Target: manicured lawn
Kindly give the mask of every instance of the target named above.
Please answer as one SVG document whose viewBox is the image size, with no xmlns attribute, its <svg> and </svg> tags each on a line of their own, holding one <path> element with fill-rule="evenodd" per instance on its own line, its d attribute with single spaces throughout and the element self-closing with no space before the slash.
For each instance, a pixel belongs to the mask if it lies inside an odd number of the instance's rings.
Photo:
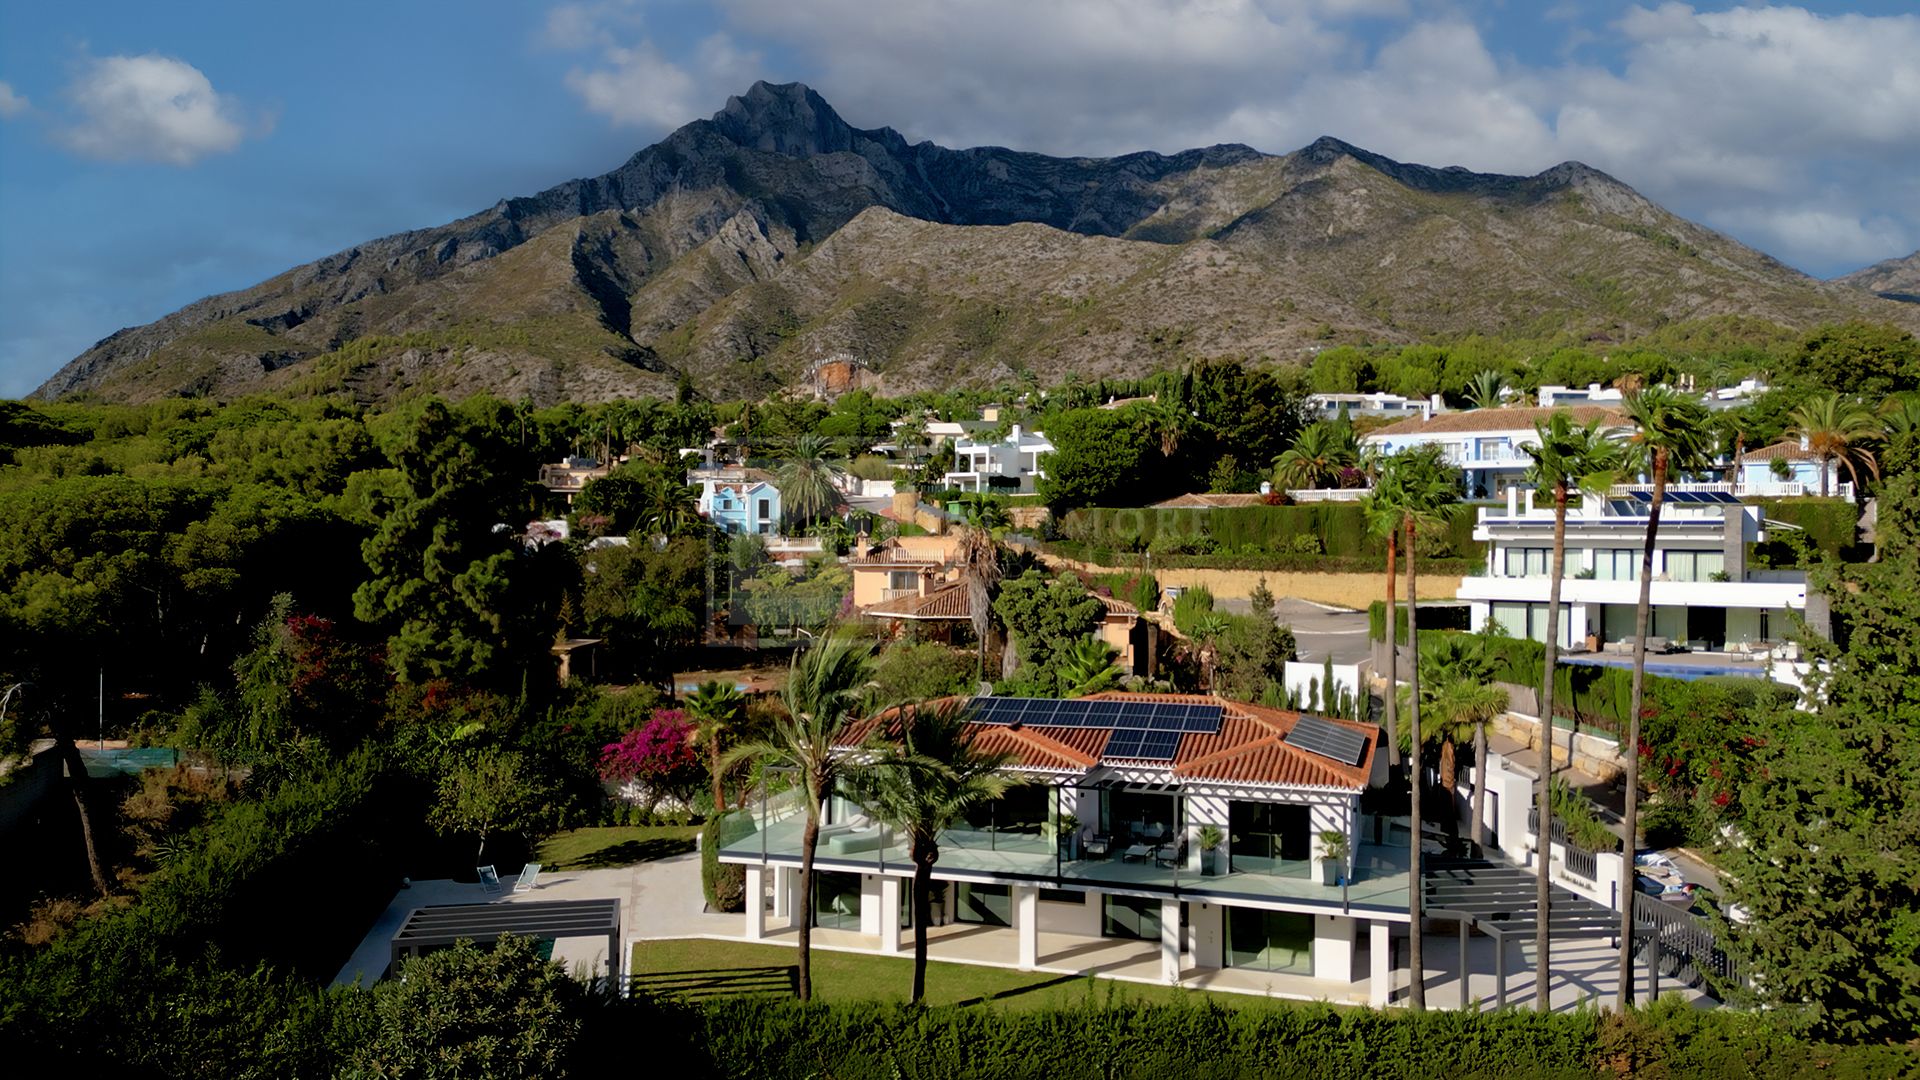
<svg viewBox="0 0 1920 1080">
<path fill-rule="evenodd" d="M 696 939 L 641 941 L 634 948 L 631 971 L 637 988 L 694 1001 L 738 995 L 793 995 L 797 982 L 797 950 L 790 946 Z M 1087 1002 L 1132 1001 L 1160 1003 L 1208 999 L 1228 1007 L 1263 1007 L 1274 1003 L 1257 996 L 1199 991 L 1166 986 L 933 961 L 928 964 L 927 1001 L 928 1005 L 992 1005 L 1020 1009 L 1064 1007 Z M 912 958 L 815 950 L 812 957 L 814 992 L 818 1000 L 907 1000 L 911 982 Z"/>
<path fill-rule="evenodd" d="M 699 826 L 610 826 L 575 829 L 555 835 L 540 845 L 536 858 L 548 871 L 599 869 L 630 865 L 692 851 Z"/>
</svg>

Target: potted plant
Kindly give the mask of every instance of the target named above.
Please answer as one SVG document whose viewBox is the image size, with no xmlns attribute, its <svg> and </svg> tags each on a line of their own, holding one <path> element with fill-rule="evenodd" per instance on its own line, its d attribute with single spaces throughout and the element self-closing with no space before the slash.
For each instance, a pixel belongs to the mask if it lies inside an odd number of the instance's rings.
<svg viewBox="0 0 1920 1080">
<path fill-rule="evenodd" d="M 1225 838 L 1220 828 L 1213 824 L 1205 824 L 1198 830 L 1197 839 L 1202 852 L 1201 861 L 1201 876 L 1216 876 L 1218 872 L 1217 861 L 1217 852 Z"/>
<path fill-rule="evenodd" d="M 1334 829 L 1320 831 L 1319 836 L 1322 846 L 1321 860 L 1326 866 L 1326 877 L 1324 883 L 1330 885 L 1339 884 L 1343 889 L 1343 896 L 1346 883 L 1346 865 L 1349 852 L 1349 839 L 1346 831 Z"/>
<path fill-rule="evenodd" d="M 1061 858 L 1070 860 L 1078 858 L 1079 820 L 1074 814 L 1062 812 L 1054 820 L 1045 824 L 1045 831 L 1056 840 Z"/>
</svg>

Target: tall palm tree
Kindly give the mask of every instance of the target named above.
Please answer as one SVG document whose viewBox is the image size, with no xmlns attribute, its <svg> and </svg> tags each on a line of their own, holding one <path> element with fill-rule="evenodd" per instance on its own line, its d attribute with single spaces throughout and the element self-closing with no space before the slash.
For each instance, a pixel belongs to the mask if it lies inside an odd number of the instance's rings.
<svg viewBox="0 0 1920 1080">
<path fill-rule="evenodd" d="M 1667 483 L 1672 474 L 1696 470 L 1707 464 L 1710 419 L 1704 405 L 1663 385 L 1629 392 L 1623 402 L 1636 428 L 1629 440 L 1637 463 L 1650 470 L 1653 487 L 1639 575 L 1627 740 L 1622 749 L 1627 762 L 1626 791 L 1623 825 L 1629 874 L 1637 848 L 1637 821 L 1639 782 L 1639 733 L 1644 690 L 1647 639 L 1651 615 L 1650 595 L 1659 521 Z M 1618 1005 L 1623 1012 L 1633 1001 L 1634 888 L 1622 888 L 1622 920 L 1619 940 Z"/>
<path fill-rule="evenodd" d="M 1505 376 L 1497 370 L 1487 369 L 1479 372 L 1470 380 L 1465 390 L 1465 396 L 1468 402 L 1476 408 L 1497 408 L 1503 405 L 1508 388 Z"/>
<path fill-rule="evenodd" d="M 1350 427 L 1321 422 L 1305 427 L 1290 448 L 1273 458 L 1275 477 L 1283 488 L 1313 488 L 1331 486 L 1343 469 L 1353 467 L 1358 462 L 1358 450 Z"/>
<path fill-rule="evenodd" d="M 786 459 L 776 471 L 776 486 L 781 494 L 783 510 L 790 520 L 806 525 L 812 525 L 838 508 L 844 500 L 837 483 L 844 471 L 834 454 L 830 440 L 811 434 L 796 438 Z"/>
<path fill-rule="evenodd" d="M 969 725 L 970 711 L 958 702 L 935 705 L 908 705 L 896 711 L 884 724 L 881 737 L 886 748 L 858 774 L 850 786 L 857 800 L 876 818 L 906 835 L 914 871 L 911 892 L 915 958 L 910 1003 L 919 1003 L 924 996 L 927 959 L 927 931 L 931 918 L 931 873 L 940 856 L 939 836 L 972 807 L 999 798 L 1014 781 L 1004 770 L 1011 760 L 1010 755 L 987 753 L 974 746 L 975 729 Z"/>
<path fill-rule="evenodd" d="M 642 491 L 638 528 L 648 533 L 673 537 L 688 531 L 699 518 L 693 489 L 674 476 L 660 472 L 649 476 Z"/>
<path fill-rule="evenodd" d="M 734 686 L 717 680 L 710 680 L 700 685 L 687 701 L 687 713 L 693 724 L 691 737 L 697 742 L 706 744 L 709 768 L 711 773 L 714 814 L 723 814 L 727 807 L 722 781 L 723 777 L 721 742 L 736 723 L 745 705 L 745 698 Z"/>
<path fill-rule="evenodd" d="M 967 527 L 962 529 L 957 552 L 959 578 L 966 586 L 971 627 L 975 636 L 978 655 L 978 678 L 984 680 L 986 676 L 986 660 L 992 623 L 992 602 L 1003 574 L 998 543 L 987 529 Z"/>
<path fill-rule="evenodd" d="M 1449 793 L 1450 807 L 1457 798 L 1459 745 L 1472 744 L 1477 778 L 1484 776 L 1487 732 L 1492 720 L 1506 711 L 1509 701 L 1508 692 L 1492 684 L 1481 664 L 1474 660 L 1440 655 L 1422 657 L 1422 710 L 1427 742 L 1438 745 L 1440 784 Z M 1477 851 L 1484 846 L 1484 783 L 1477 782 L 1472 796 L 1470 840 Z"/>
<path fill-rule="evenodd" d="M 1201 665 L 1206 690 L 1210 693 L 1214 692 L 1215 678 L 1215 666 L 1218 656 L 1217 642 L 1231 627 L 1225 615 L 1215 612 L 1210 612 L 1193 620 L 1190 627 L 1191 638 L 1199 645 L 1198 658 Z"/>
<path fill-rule="evenodd" d="M 1385 606 L 1386 641 L 1384 718 L 1387 735 L 1386 743 L 1390 768 L 1398 769 L 1400 763 L 1400 743 L 1397 704 L 1397 633 L 1398 611 L 1395 594 L 1397 573 L 1396 556 L 1402 518 L 1397 503 L 1397 487 L 1388 483 L 1393 479 L 1385 466 L 1388 458 L 1370 459 L 1373 463 L 1374 481 L 1372 491 L 1361 499 L 1362 513 L 1370 533 L 1384 535 L 1386 551 Z"/>
<path fill-rule="evenodd" d="M 782 697 L 786 715 L 774 718 L 766 737 L 738 746 L 722 760 L 727 764 L 750 760 L 792 773 L 798 780 L 805 813 L 799 879 L 799 998 L 809 1001 L 812 991 L 810 957 L 813 910 L 813 868 L 824 799 L 841 779 L 857 775 L 863 758 L 836 749 L 851 725 L 864 714 L 870 697 L 874 662 L 872 643 L 839 633 L 830 633 L 794 655 Z M 749 897 L 747 903 L 761 903 L 761 897 Z"/>
<path fill-rule="evenodd" d="M 1551 817 L 1550 778 L 1553 770 L 1552 741 L 1555 686 L 1568 501 L 1573 490 L 1597 497 L 1611 488 L 1624 461 L 1624 447 L 1596 420 L 1576 426 L 1567 412 L 1559 411 L 1534 426 L 1538 444 L 1529 451 L 1533 461 L 1525 480 L 1537 489 L 1552 489 L 1554 505 L 1554 526 L 1540 703 L 1543 738 L 1542 765 L 1536 795 L 1539 822 L 1536 849 L 1539 854 L 1537 885 L 1536 964 L 1537 1007 L 1544 1012 L 1551 1007 L 1547 994 L 1550 966 L 1549 914 L 1551 887 L 1547 864 Z M 1476 784 L 1476 797 L 1484 784 Z"/>
<path fill-rule="evenodd" d="M 1821 465 L 1820 494 L 1827 497 L 1832 463 L 1837 460 L 1846 467 L 1857 494 L 1862 493 L 1860 471 L 1863 465 L 1874 477 L 1879 476 L 1875 455 L 1864 444 L 1884 437 L 1885 427 L 1870 410 L 1833 392 L 1809 398 L 1792 413 L 1789 434 L 1804 440 L 1809 450 L 1816 455 Z"/>
<path fill-rule="evenodd" d="M 1139 420 L 1149 434 L 1158 444 L 1163 458 L 1173 458 L 1186 434 L 1187 418 L 1178 408 L 1169 402 L 1157 400 L 1135 406 Z"/>
<path fill-rule="evenodd" d="M 1460 472 L 1445 462 L 1438 447 L 1431 445 L 1395 453 L 1375 485 L 1385 502 L 1398 508 L 1406 557 L 1407 624 L 1411 661 L 1409 675 L 1408 726 L 1410 799 L 1409 954 L 1411 1007 L 1422 1010 L 1425 1005 L 1422 917 L 1421 702 L 1417 613 L 1417 535 L 1443 526 L 1460 499 Z"/>
</svg>

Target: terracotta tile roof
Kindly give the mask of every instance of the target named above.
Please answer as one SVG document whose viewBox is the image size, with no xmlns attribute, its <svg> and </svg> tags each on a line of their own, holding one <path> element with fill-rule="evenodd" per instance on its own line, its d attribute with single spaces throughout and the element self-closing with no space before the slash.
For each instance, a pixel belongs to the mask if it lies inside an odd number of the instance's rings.
<svg viewBox="0 0 1920 1080">
<path fill-rule="evenodd" d="M 1266 497 L 1257 493 L 1190 493 L 1152 504 L 1151 509 L 1198 509 L 1243 507 L 1263 504 Z"/>
<path fill-rule="evenodd" d="M 1618 409 L 1592 404 L 1549 408 L 1526 407 L 1483 409 L 1441 413 L 1427 419 L 1411 417 L 1374 430 L 1363 436 L 1363 441 L 1386 436 L 1481 432 L 1486 431 L 1531 430 L 1537 422 L 1546 420 L 1556 412 L 1567 412 L 1575 422 L 1584 424 L 1597 419 L 1611 424 L 1624 426 L 1627 422 L 1626 414 Z"/>
<path fill-rule="evenodd" d="M 1127 615 L 1138 616 L 1140 612 L 1138 608 L 1130 603 L 1105 594 L 1094 594 L 1096 599 L 1100 601 L 1104 608 L 1107 615 Z"/>
<path fill-rule="evenodd" d="M 1222 706 L 1224 713 L 1218 733 L 1184 733 L 1170 763 L 1150 761 L 1127 762 L 1132 768 L 1168 768 L 1173 780 L 1281 787 L 1312 787 L 1356 791 L 1367 787 L 1378 739 L 1377 727 L 1327 717 L 1328 722 L 1350 728 L 1368 738 L 1359 764 L 1349 766 L 1284 743 L 1300 713 L 1227 700 L 1208 695 L 1105 692 L 1085 699 Z M 1114 764 L 1103 755 L 1113 732 L 1106 728 L 976 724 L 976 745 L 986 751 L 1012 754 L 1016 767 L 1063 773 L 1087 773 L 1102 763 Z M 856 746 L 879 728 L 877 719 L 852 725 L 841 741 L 842 746 Z M 961 700 L 953 697 L 931 705 Z"/>
<path fill-rule="evenodd" d="M 1743 464 L 1749 462 L 1765 462 L 1777 459 L 1791 461 L 1808 461 L 1817 460 L 1818 456 L 1808 449 L 1804 448 L 1796 441 L 1784 441 L 1743 452 L 1739 460 Z"/>
<path fill-rule="evenodd" d="M 871 617 L 928 620 L 971 620 L 972 606 L 968 589 L 964 582 L 957 582 L 937 589 L 923 596 L 905 596 L 872 605 L 865 609 L 865 614 Z"/>
</svg>

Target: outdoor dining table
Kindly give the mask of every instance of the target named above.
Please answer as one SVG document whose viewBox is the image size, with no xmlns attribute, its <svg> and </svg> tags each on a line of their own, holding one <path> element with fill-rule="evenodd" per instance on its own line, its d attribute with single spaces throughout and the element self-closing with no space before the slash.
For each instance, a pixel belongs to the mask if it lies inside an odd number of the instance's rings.
<svg viewBox="0 0 1920 1080">
<path fill-rule="evenodd" d="M 1146 844 L 1135 843 L 1123 852 L 1123 858 L 1129 860 L 1143 859 L 1149 856 L 1152 850 Z"/>
</svg>

